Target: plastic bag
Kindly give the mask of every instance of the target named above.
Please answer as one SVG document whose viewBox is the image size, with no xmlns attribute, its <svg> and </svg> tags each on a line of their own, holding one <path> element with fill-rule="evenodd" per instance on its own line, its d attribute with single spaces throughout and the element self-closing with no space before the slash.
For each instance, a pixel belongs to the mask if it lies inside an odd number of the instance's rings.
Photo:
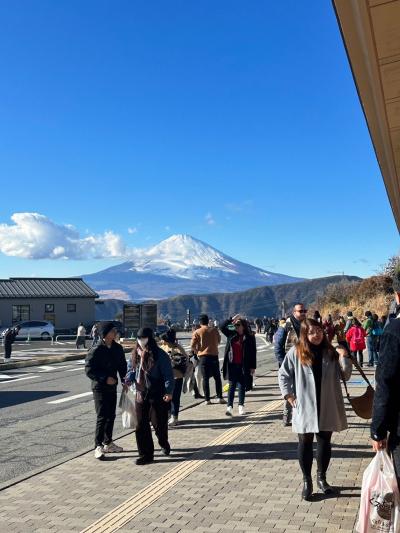
<svg viewBox="0 0 400 533">
<path fill-rule="evenodd" d="M 120 399 L 119 406 L 122 410 L 122 424 L 123 428 L 128 429 L 135 429 L 137 424 L 137 418 L 134 400 L 131 399 L 128 391 L 122 391 Z"/>
<path fill-rule="evenodd" d="M 356 529 L 358 533 L 399 533 L 400 529 L 399 514 L 399 492 L 393 464 L 391 459 L 386 451 L 380 450 L 375 456 L 365 471 L 363 475 L 360 508 L 358 521 Z"/>
</svg>

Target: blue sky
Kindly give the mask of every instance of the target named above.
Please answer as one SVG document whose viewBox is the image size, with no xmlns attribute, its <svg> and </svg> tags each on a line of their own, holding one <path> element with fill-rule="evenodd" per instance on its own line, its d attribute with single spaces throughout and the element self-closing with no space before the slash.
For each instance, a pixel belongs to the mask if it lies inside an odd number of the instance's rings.
<svg viewBox="0 0 400 533">
<path fill-rule="evenodd" d="M 367 277 L 399 249 L 398 235 L 370 140 L 330 1 L 210 1 L 63 1 L 26 0 L 1 2 L 0 65 L 0 148 L 2 200 L 0 215 L 0 277 L 24 275 L 63 276 L 94 272 L 123 260 L 118 254 L 127 247 L 147 247 L 175 233 L 189 233 L 240 260 L 280 273 L 313 278 L 343 272 Z M 67 237 L 76 243 L 67 254 L 63 243 Z M 26 213 L 39 213 L 42 217 L 36 220 Z"/>
</svg>

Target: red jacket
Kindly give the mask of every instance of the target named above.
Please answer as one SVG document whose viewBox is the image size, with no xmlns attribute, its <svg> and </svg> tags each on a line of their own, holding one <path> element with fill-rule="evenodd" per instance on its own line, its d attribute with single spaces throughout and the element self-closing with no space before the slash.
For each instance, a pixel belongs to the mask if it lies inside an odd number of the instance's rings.
<svg viewBox="0 0 400 533">
<path fill-rule="evenodd" d="M 353 325 L 346 334 L 346 339 L 350 346 L 350 350 L 354 352 L 361 350 L 365 350 L 366 346 L 365 342 L 366 332 L 362 327 Z"/>
</svg>

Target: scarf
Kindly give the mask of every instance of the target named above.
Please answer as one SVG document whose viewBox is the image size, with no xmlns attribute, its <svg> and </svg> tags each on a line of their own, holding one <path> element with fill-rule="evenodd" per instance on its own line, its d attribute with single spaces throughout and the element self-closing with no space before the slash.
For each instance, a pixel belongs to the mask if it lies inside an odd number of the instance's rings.
<svg viewBox="0 0 400 533">
<path fill-rule="evenodd" d="M 139 345 L 136 354 L 136 359 L 139 365 L 137 372 L 136 383 L 136 400 L 138 403 L 142 403 L 150 384 L 149 381 L 148 375 L 153 367 L 154 365 L 154 357 L 152 352 L 148 349 L 148 345 L 145 349 L 141 349 Z"/>
</svg>

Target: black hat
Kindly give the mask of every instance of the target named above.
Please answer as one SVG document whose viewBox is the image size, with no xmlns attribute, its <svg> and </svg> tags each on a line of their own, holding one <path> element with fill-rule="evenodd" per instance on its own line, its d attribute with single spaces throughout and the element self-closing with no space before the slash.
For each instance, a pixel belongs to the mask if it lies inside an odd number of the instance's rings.
<svg viewBox="0 0 400 533">
<path fill-rule="evenodd" d="M 348 311 L 347 313 L 347 317 L 353 317 L 353 315 L 352 311 Z"/>
<path fill-rule="evenodd" d="M 115 325 L 112 321 L 108 321 L 101 324 L 101 330 L 102 338 L 105 338 L 110 331 L 117 328 L 116 327 Z"/>
<path fill-rule="evenodd" d="M 140 328 L 137 333 L 137 338 L 153 338 L 153 331 L 152 329 L 148 327 L 143 327 L 145 328 Z"/>
</svg>

